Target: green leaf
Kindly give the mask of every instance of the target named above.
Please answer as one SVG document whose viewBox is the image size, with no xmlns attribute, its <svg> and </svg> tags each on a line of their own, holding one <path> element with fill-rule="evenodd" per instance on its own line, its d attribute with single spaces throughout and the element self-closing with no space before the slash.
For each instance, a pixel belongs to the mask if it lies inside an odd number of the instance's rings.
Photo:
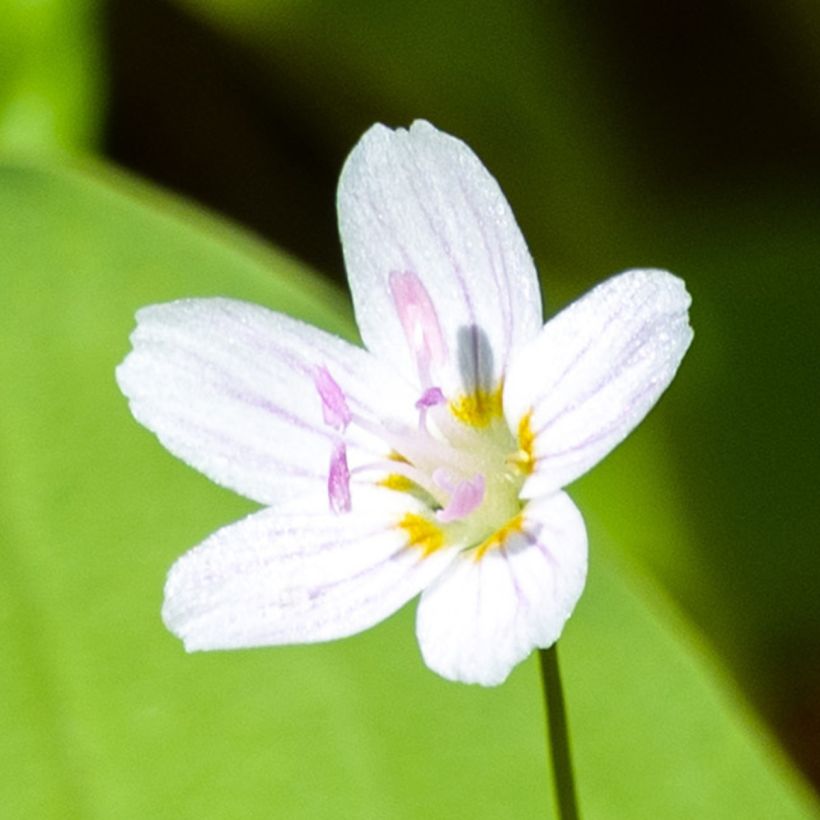
<svg viewBox="0 0 820 820">
<path fill-rule="evenodd" d="M 10 817 L 225 818 L 322 817 L 543 817 L 550 799 L 537 665 L 529 660 L 501 688 L 489 690 L 446 683 L 422 666 L 413 634 L 411 607 L 366 634 L 334 644 L 188 656 L 158 619 L 165 570 L 181 552 L 252 507 L 173 459 L 131 416 L 113 381 L 113 369 L 127 351 L 134 311 L 141 305 L 182 296 L 220 294 L 258 301 L 353 336 L 347 300 L 286 257 L 262 247 L 235 229 L 108 171 L 0 166 L 0 294 L 5 310 L 0 332 L 3 411 L 0 417 L 0 548 L 4 570 L 0 577 L 0 700 L 1 805 Z M 591 582 L 560 644 L 584 817 L 793 818 L 814 816 L 810 798 L 689 629 L 647 585 L 635 582 L 607 557 L 619 534 L 605 534 L 593 518 Z M 625 500 L 627 489 L 613 485 L 613 496 Z"/>
</svg>

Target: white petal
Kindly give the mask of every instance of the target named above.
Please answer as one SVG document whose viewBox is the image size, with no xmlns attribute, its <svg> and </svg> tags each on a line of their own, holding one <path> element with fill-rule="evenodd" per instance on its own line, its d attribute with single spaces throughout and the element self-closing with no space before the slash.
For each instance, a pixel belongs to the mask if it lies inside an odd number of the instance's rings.
<svg viewBox="0 0 820 820">
<path fill-rule="evenodd" d="M 550 493 L 576 479 L 606 455 L 645 417 L 672 379 L 693 336 L 688 320 L 688 310 L 691 300 L 681 279 L 660 270 L 632 270 L 607 280 L 549 321 L 535 340 L 520 351 L 513 362 L 505 384 L 504 411 L 512 430 L 518 429 L 522 418 L 531 411 L 530 427 L 534 436 L 535 470 L 522 491 L 525 498 Z"/>
<path fill-rule="evenodd" d="M 419 548 L 408 545 L 408 534 L 397 524 L 408 507 L 407 498 L 385 489 L 361 488 L 351 513 L 337 516 L 322 510 L 312 515 L 289 515 L 266 509 L 218 531 L 175 563 L 166 582 L 163 618 L 168 628 L 183 640 L 188 651 L 237 648 L 331 640 L 359 632 L 383 620 L 419 592 L 451 562 L 454 549 L 445 547 L 426 556 Z"/>
<path fill-rule="evenodd" d="M 153 431 L 170 451 L 219 483 L 261 503 L 271 504 L 296 495 L 325 496 L 328 467 L 337 433 L 323 418 L 322 401 L 313 377 L 318 367 L 325 367 L 345 393 L 352 412 L 396 419 L 404 407 L 409 414 L 404 420 L 415 424 L 413 405 L 416 393 L 370 354 L 320 330 L 258 306 L 234 300 L 217 298 L 186 300 L 148 307 L 137 312 L 137 327 L 131 338 L 133 350 L 117 370 L 117 379 L 136 419 Z M 365 434 L 360 446 L 382 455 L 390 449 Z M 348 455 L 354 464 L 358 458 L 355 450 Z"/>
<path fill-rule="evenodd" d="M 529 505 L 524 510 L 522 529 L 508 536 L 502 544 L 490 548 L 481 557 L 477 551 L 462 552 L 444 574 L 423 592 L 417 612 L 417 633 L 424 659 L 428 666 L 446 678 L 460 682 L 496 685 L 503 682 L 515 665 L 527 657 L 534 648 L 549 646 L 557 640 L 583 589 L 587 563 L 587 539 L 583 521 L 576 507 L 563 492 Z"/>
<path fill-rule="evenodd" d="M 416 362 L 399 319 L 389 284 L 390 274 L 413 273 L 429 294 L 447 346 L 446 362 L 433 374 L 434 382 L 449 395 L 479 387 L 497 387 L 512 349 L 537 334 L 542 322 L 539 287 L 532 260 L 507 202 L 497 183 L 466 144 L 419 120 L 408 129 L 391 130 L 376 124 L 364 135 L 347 160 L 338 187 L 338 215 L 346 264 L 361 336 L 370 351 L 391 361 L 407 378 L 416 378 Z"/>
</svg>

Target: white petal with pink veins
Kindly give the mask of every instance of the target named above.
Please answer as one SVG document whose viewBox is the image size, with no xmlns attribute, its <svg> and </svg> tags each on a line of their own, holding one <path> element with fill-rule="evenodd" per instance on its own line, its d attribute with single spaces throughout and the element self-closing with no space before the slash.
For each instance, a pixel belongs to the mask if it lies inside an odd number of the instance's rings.
<svg viewBox="0 0 820 820">
<path fill-rule="evenodd" d="M 497 685 L 504 681 L 514 666 L 528 656 L 533 649 L 548 647 L 557 640 L 582 591 L 586 577 L 587 555 L 586 531 L 580 514 L 567 495 L 559 493 L 548 499 L 529 504 L 522 515 L 521 524 L 490 547 L 461 553 L 445 572 L 422 593 L 417 614 L 417 633 L 425 663 L 444 677 L 459 682 Z"/>
<path fill-rule="evenodd" d="M 496 181 L 464 143 L 419 120 L 408 129 L 391 130 L 377 124 L 364 135 L 347 160 L 338 187 L 338 216 L 347 269 L 361 336 L 370 351 L 394 364 L 406 376 L 424 381 L 423 370 L 429 366 L 431 384 L 442 388 L 449 397 L 481 387 L 496 388 L 513 349 L 537 333 L 542 323 L 540 294 L 532 260 L 507 202 Z"/>
<path fill-rule="evenodd" d="M 687 314 L 691 299 L 681 279 L 660 270 L 632 270 L 605 281 L 549 321 L 538 336 L 515 356 L 505 383 L 504 410 L 511 429 L 518 429 L 522 419 L 529 413 L 529 427 L 533 436 L 534 471 L 523 490 L 523 497 L 530 498 L 548 494 L 578 478 L 610 452 L 644 418 L 671 381 L 693 337 Z"/>
<path fill-rule="evenodd" d="M 323 641 L 343 637 L 371 627 L 394 612 L 438 576 L 453 559 L 453 549 L 444 547 L 431 553 L 409 543 L 408 532 L 399 525 L 408 508 L 406 497 L 388 490 L 361 487 L 352 512 L 342 516 L 320 511 L 309 515 L 290 515 L 281 511 L 264 510 L 220 530 L 178 560 L 172 568 L 166 584 L 163 618 L 168 628 L 183 640 L 188 651 Z"/>
<path fill-rule="evenodd" d="M 271 504 L 306 494 L 326 501 L 328 468 L 342 419 L 332 414 L 359 412 L 377 418 L 415 424 L 415 392 L 387 366 L 365 351 L 316 328 L 258 306 L 234 300 L 215 298 L 185 300 L 143 308 L 137 315 L 137 327 L 131 338 L 133 350 L 117 370 L 117 380 L 136 418 L 155 433 L 169 450 L 219 483 L 261 503 Z M 348 438 L 354 440 L 346 455 L 351 462 L 388 454 L 390 447 L 358 427 Z M 336 403 L 329 411 L 323 389 Z M 341 399 L 328 384 L 345 393 Z"/>
</svg>

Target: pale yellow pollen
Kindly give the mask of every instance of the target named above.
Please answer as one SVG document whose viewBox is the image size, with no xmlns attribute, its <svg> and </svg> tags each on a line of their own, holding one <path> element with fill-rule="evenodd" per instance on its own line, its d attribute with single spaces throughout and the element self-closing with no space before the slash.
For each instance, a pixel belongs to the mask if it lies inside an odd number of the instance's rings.
<svg viewBox="0 0 820 820">
<path fill-rule="evenodd" d="M 486 553 L 492 549 L 500 547 L 507 541 L 509 537 L 523 530 L 523 517 L 520 513 L 508 521 L 505 525 L 495 532 L 476 547 L 473 554 L 474 560 L 478 561 L 482 559 Z"/>
<path fill-rule="evenodd" d="M 406 513 L 399 523 L 399 527 L 407 533 L 409 546 L 419 549 L 422 553 L 422 557 L 426 557 L 441 548 L 445 543 L 445 536 L 441 528 L 422 516 L 412 513 Z"/>
<path fill-rule="evenodd" d="M 491 392 L 486 390 L 480 389 L 450 401 L 449 406 L 453 416 L 466 425 L 477 428 L 487 427 L 490 423 L 502 416 L 503 410 L 502 403 L 503 385 L 499 385 L 496 389 Z"/>
</svg>

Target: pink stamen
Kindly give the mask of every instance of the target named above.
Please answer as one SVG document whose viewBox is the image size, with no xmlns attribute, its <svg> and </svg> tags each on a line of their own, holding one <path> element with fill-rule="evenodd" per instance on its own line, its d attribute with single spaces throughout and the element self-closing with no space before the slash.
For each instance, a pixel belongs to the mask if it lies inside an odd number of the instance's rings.
<svg viewBox="0 0 820 820">
<path fill-rule="evenodd" d="M 483 502 L 485 490 L 485 480 L 482 474 L 476 474 L 473 478 L 458 483 L 452 492 L 449 502 L 444 508 L 436 513 L 436 517 L 443 523 L 463 519 L 475 510 Z"/>
<path fill-rule="evenodd" d="M 439 467 L 432 471 L 432 480 L 435 486 L 450 494 L 454 492 L 458 482 L 447 468 Z"/>
<path fill-rule="evenodd" d="M 447 347 L 435 309 L 429 294 L 418 276 L 411 272 L 391 272 L 389 279 L 389 285 L 392 297 L 409 346 L 416 360 L 417 368 L 422 384 L 430 384 L 430 364 L 441 364 L 447 357 Z"/>
<path fill-rule="evenodd" d="M 351 511 L 350 476 L 346 455 L 346 449 L 344 443 L 338 443 L 335 447 L 331 458 L 328 479 L 328 494 L 330 509 L 336 514 L 344 513 Z"/>
<path fill-rule="evenodd" d="M 418 425 L 420 431 L 426 431 L 426 422 L 428 410 L 433 407 L 447 402 L 440 388 L 436 387 L 431 387 L 424 391 L 420 399 L 416 401 L 415 406 L 419 411 L 419 416 Z"/>
<path fill-rule="evenodd" d="M 314 373 L 314 383 L 322 401 L 323 419 L 326 424 L 339 431 L 344 431 L 351 420 L 352 415 L 347 404 L 345 396 L 341 388 L 324 366 L 319 366 Z"/>
</svg>

